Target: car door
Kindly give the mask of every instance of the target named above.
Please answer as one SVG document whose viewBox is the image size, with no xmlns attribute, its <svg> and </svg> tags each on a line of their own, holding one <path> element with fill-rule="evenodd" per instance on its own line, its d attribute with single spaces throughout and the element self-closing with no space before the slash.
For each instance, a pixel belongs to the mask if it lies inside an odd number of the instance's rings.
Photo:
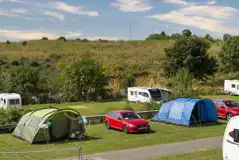
<svg viewBox="0 0 239 160">
<path fill-rule="evenodd" d="M 108 115 L 107 119 L 109 123 L 110 127 L 115 128 L 115 122 L 116 124 L 115 119 L 115 112 L 110 112 Z"/>
<path fill-rule="evenodd" d="M 226 107 L 224 103 L 220 101 L 218 101 L 218 107 L 217 105 L 218 115 L 220 117 L 226 117 Z"/>
<path fill-rule="evenodd" d="M 122 129 L 123 122 L 123 118 L 122 118 L 121 114 L 117 113 L 115 113 L 116 118 L 115 119 L 115 125 L 117 129 Z"/>
</svg>

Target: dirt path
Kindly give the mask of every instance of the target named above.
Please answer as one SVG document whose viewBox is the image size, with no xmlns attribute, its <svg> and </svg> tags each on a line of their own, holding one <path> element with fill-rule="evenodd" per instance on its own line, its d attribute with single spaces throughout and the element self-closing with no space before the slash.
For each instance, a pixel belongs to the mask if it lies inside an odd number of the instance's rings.
<svg viewBox="0 0 239 160">
<path fill-rule="evenodd" d="M 148 160 L 161 157 L 168 156 L 185 153 L 189 153 L 191 152 L 209 149 L 212 149 L 221 148 L 222 144 L 223 137 L 214 137 L 212 138 L 200 139 L 175 143 L 158 145 L 142 147 L 140 148 L 129 149 L 116 151 L 112 151 L 100 153 L 89 155 L 85 155 L 83 156 L 84 160 L 136 160 Z M 72 160 L 72 158 L 67 158 L 65 159 L 61 159 L 64 160 Z"/>
</svg>

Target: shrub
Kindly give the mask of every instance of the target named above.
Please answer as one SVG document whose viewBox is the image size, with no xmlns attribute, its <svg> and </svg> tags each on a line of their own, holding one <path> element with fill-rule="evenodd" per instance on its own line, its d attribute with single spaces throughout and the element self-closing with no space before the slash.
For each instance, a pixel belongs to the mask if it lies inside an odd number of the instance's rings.
<svg viewBox="0 0 239 160">
<path fill-rule="evenodd" d="M 36 61 L 31 61 L 30 64 L 30 66 L 35 67 L 37 67 L 41 65 Z"/>
<path fill-rule="evenodd" d="M 6 42 L 7 44 L 11 44 L 11 43 L 8 39 Z"/>
<path fill-rule="evenodd" d="M 22 46 L 26 46 L 27 45 L 27 41 L 22 41 Z"/>
<path fill-rule="evenodd" d="M 19 66 L 20 64 L 21 63 L 17 60 L 13 60 L 11 63 L 11 65 L 15 66 Z"/>
</svg>

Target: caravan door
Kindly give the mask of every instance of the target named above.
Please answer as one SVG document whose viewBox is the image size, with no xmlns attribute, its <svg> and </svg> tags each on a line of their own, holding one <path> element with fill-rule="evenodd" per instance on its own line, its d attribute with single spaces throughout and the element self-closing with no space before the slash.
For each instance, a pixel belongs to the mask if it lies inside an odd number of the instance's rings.
<svg viewBox="0 0 239 160">
<path fill-rule="evenodd" d="M 238 160 L 239 158 L 239 116 L 232 117 L 229 121 L 225 130 L 223 141 L 222 149 L 223 151 L 223 160 Z"/>
</svg>

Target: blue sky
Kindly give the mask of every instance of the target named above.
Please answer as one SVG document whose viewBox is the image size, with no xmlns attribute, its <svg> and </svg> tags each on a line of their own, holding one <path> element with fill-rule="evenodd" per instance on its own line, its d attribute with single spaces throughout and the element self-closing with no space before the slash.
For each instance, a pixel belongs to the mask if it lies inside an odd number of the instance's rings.
<svg viewBox="0 0 239 160">
<path fill-rule="evenodd" d="M 71 39 L 79 38 L 98 39 L 124 39 L 126 40 L 130 38 L 130 25 L 131 27 L 131 39 L 145 39 L 149 34 L 164 31 L 168 34 L 179 32 L 186 28 L 191 29 L 194 34 L 201 35 L 208 33 L 215 37 L 221 37 L 224 33 L 239 34 L 239 23 L 238 19 L 239 11 L 239 1 L 235 0 L 159 0 L 37 0 L 0 0 L 0 41 L 13 40 L 20 40 L 39 39 L 44 36 L 50 39 L 54 39 L 60 36 L 64 36 Z"/>
</svg>

